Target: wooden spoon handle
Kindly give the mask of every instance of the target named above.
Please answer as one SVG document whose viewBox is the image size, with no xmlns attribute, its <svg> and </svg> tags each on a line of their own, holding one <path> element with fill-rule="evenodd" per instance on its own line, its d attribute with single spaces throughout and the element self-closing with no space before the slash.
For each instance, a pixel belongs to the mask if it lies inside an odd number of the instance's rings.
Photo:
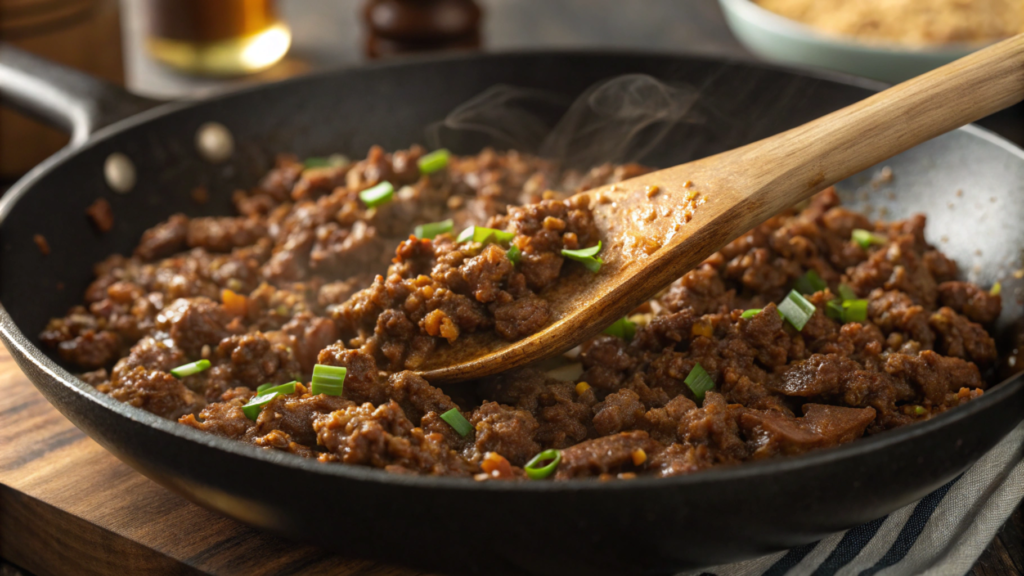
<svg viewBox="0 0 1024 576">
<path fill-rule="evenodd" d="M 1024 34 L 1020 34 L 870 97 L 853 105 L 796 128 L 737 150 L 731 160 L 761 171 L 749 174 L 750 193 L 778 194 L 774 208 L 782 209 L 807 196 L 810 192 L 826 187 L 925 141 L 1024 100 Z M 756 155 L 757 162 L 745 163 L 752 155 Z M 804 190 L 793 183 L 805 183 Z"/>
</svg>

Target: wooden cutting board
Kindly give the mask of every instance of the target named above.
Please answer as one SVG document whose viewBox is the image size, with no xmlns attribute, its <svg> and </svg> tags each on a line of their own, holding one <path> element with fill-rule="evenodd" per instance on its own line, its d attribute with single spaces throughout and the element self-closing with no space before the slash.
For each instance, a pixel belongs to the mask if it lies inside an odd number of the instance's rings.
<svg viewBox="0 0 1024 576">
<path fill-rule="evenodd" d="M 411 576 L 422 572 L 365 561 L 343 558 L 307 545 L 297 544 L 253 529 L 199 507 L 170 492 L 130 468 L 85 435 L 53 408 L 24 376 L 6 349 L 0 346 L 0 556 L 39 576 L 54 574 L 99 575 L 180 574 L 255 575 L 286 573 L 397 576 Z"/>
</svg>

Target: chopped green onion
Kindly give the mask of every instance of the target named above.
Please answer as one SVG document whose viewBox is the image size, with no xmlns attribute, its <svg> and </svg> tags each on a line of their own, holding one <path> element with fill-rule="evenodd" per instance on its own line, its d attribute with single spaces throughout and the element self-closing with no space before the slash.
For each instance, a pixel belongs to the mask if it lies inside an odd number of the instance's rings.
<svg viewBox="0 0 1024 576">
<path fill-rule="evenodd" d="M 623 317 L 616 321 L 611 325 L 606 328 L 603 332 L 605 334 L 617 337 L 630 342 L 634 337 L 636 333 L 636 324 L 625 317 Z"/>
<path fill-rule="evenodd" d="M 446 167 L 449 161 L 450 153 L 447 149 L 438 149 L 421 157 L 418 161 L 418 165 L 422 174 L 431 174 L 440 170 Z"/>
<path fill-rule="evenodd" d="M 506 253 L 506 255 L 509 260 L 514 266 L 519 264 L 521 257 L 521 252 L 517 245 L 513 244 Z"/>
<path fill-rule="evenodd" d="M 915 405 L 914 407 L 913 405 L 913 410 L 914 414 L 919 416 L 927 413 L 927 409 L 924 407 L 920 405 Z"/>
<path fill-rule="evenodd" d="M 515 233 L 485 227 L 473 226 L 462 231 L 457 239 L 458 243 L 469 241 L 484 243 L 493 238 L 494 242 L 507 242 L 514 239 Z"/>
<path fill-rule="evenodd" d="M 278 393 L 274 392 L 269 394 L 255 396 L 246 404 L 242 408 L 244 415 L 251 420 L 256 420 L 264 406 L 274 399 L 278 397 Z"/>
<path fill-rule="evenodd" d="M 394 192 L 394 187 L 390 182 L 384 181 L 370 188 L 364 190 L 359 193 L 360 199 L 365 203 L 367 207 L 372 208 L 382 205 L 388 202 L 393 198 Z"/>
<path fill-rule="evenodd" d="M 452 219 L 448 219 L 443 221 L 417 225 L 414 230 L 414 233 L 417 238 L 424 239 L 433 239 L 438 235 L 443 233 L 450 232 L 453 228 L 454 224 Z"/>
<path fill-rule="evenodd" d="M 707 391 L 712 390 L 716 385 L 704 368 L 697 362 L 684 381 L 698 400 L 703 400 Z"/>
<path fill-rule="evenodd" d="M 441 419 L 448 423 L 460 436 L 465 437 L 473 430 L 473 427 L 469 421 L 467 421 L 458 408 L 453 408 L 440 415 Z"/>
<path fill-rule="evenodd" d="M 793 288 L 802 294 L 812 294 L 827 289 L 828 285 L 815 270 L 809 270 L 795 281 Z"/>
<path fill-rule="evenodd" d="M 843 310 L 842 301 L 838 300 L 832 300 L 827 303 L 826 308 L 826 316 L 831 319 L 842 322 L 843 320 Z"/>
<path fill-rule="evenodd" d="M 203 372 L 211 367 L 210 361 L 206 359 L 203 359 L 198 361 L 182 365 L 170 370 L 170 373 L 177 378 L 182 378 Z"/>
<path fill-rule="evenodd" d="M 858 299 L 858 296 L 854 289 L 848 285 L 844 283 L 839 285 L 838 290 L 840 298 L 844 301 L 849 300 L 854 300 Z"/>
<path fill-rule="evenodd" d="M 783 316 L 792 326 L 798 330 L 802 330 L 812 316 L 816 307 L 794 289 L 787 296 L 777 307 Z"/>
<path fill-rule="evenodd" d="M 1001 283 L 997 281 L 992 287 L 990 290 L 990 295 L 995 296 L 996 296 L 1000 295 L 1001 291 Z"/>
<path fill-rule="evenodd" d="M 843 311 L 842 318 L 844 322 L 864 322 L 867 318 L 867 314 L 868 300 L 864 299 L 848 300 L 842 303 Z"/>
<path fill-rule="evenodd" d="M 344 166 L 349 163 L 349 159 L 343 155 L 335 154 L 326 158 L 320 157 L 311 157 L 304 160 L 303 164 L 306 169 L 314 168 L 335 167 L 339 167 Z"/>
<path fill-rule="evenodd" d="M 343 385 L 347 372 L 347 368 L 318 364 L 314 367 L 311 383 L 311 394 L 316 395 L 323 394 L 331 396 L 338 396 L 342 395 L 343 389 Z"/>
<path fill-rule="evenodd" d="M 282 395 L 294 394 L 296 387 L 297 381 L 293 381 L 282 385 L 265 384 L 257 387 L 257 395 L 263 395 L 273 393 L 278 393 Z"/>
<path fill-rule="evenodd" d="M 602 243 L 600 240 L 597 245 L 582 249 L 574 250 L 569 250 L 565 249 L 561 250 L 561 254 L 566 257 L 581 263 L 590 271 L 594 273 L 598 272 L 604 261 L 595 256 L 601 251 Z"/>
<path fill-rule="evenodd" d="M 741 314 L 741 318 L 745 319 L 749 319 L 760 313 L 763 309 L 748 309 Z"/>
<path fill-rule="evenodd" d="M 887 238 L 864 229 L 854 229 L 852 233 L 852 239 L 863 248 L 866 249 L 873 245 L 883 245 L 888 242 Z"/>
<path fill-rule="evenodd" d="M 529 478 L 533 480 L 538 480 L 546 478 L 555 472 L 562 459 L 560 451 L 555 449 L 549 449 L 539 453 L 524 466 L 524 470 Z M 543 466 L 538 466 L 545 461 L 549 462 Z"/>
</svg>

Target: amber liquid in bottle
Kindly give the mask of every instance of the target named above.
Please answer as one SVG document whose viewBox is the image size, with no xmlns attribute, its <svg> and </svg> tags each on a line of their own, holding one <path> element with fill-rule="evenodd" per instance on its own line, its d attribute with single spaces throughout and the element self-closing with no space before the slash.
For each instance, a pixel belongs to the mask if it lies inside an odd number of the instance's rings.
<svg viewBox="0 0 1024 576">
<path fill-rule="evenodd" d="M 273 0 L 146 0 L 148 24 L 147 50 L 159 61 L 185 72 L 208 75 L 237 75 L 260 71 L 279 61 L 287 52 L 291 42 L 291 32 L 279 18 Z"/>
</svg>

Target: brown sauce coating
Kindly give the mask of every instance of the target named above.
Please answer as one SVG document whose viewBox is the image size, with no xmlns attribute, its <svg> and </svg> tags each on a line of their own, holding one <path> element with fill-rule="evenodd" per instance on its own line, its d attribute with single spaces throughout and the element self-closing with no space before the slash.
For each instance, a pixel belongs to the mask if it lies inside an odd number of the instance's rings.
<svg viewBox="0 0 1024 576">
<path fill-rule="evenodd" d="M 958 278 L 956 264 L 924 242 L 924 217 L 889 223 L 874 222 L 842 207 L 831 189 L 817 195 L 804 210 L 782 213 L 724 247 L 639 310 L 637 334 L 629 341 L 603 334 L 582 345 L 582 374 L 574 381 L 559 381 L 531 368 L 508 372 L 447 393 L 410 372 L 440 346 L 456 345 L 463 334 L 490 329 L 509 341 L 524 337 L 553 321 L 542 293 L 574 263 L 560 252 L 595 245 L 599 239 L 588 205 L 570 193 L 642 174 L 642 166 L 601 166 L 587 173 L 560 172 L 555 164 L 512 151 L 454 158 L 437 174 L 420 175 L 415 161 L 425 152 L 417 147 L 389 154 L 376 147 L 354 164 L 307 169 L 293 157 L 282 157 L 256 188 L 234 194 L 238 217 L 190 218 L 178 213 L 144 233 L 132 257 L 114 255 L 99 264 L 81 305 L 49 323 L 40 338 L 103 393 L 199 430 L 325 462 L 371 466 L 397 473 L 454 475 L 489 480 L 526 479 L 523 466 L 542 449 L 562 450 L 555 480 L 679 475 L 717 466 L 808 452 L 923 420 L 979 396 L 987 385 L 981 376 L 996 360 L 995 343 L 986 328 L 1001 312 L 1000 297 Z M 778 316 L 776 305 L 809 269 L 815 271 L 830 287 L 807 297 L 816 310 L 800 332 Z M 868 301 L 866 321 L 841 323 L 825 313 L 841 282 Z M 315 363 L 348 368 L 343 396 L 312 395 L 307 382 Z M 241 410 L 260 384 L 300 381 L 294 393 L 275 398 L 252 420 Z M 457 232 L 473 224 L 508 232 L 510 240 L 457 242 Z M 392 202 L 370 209 L 358 193 L 385 180 L 396 188 Z M 416 224 L 453 219 L 454 230 L 430 240 L 410 236 Z M 699 363 L 716 385 L 699 399 L 684 381 Z M 179 379 L 170 375 L 171 368 L 203 358 L 212 362 L 209 370 Z M 473 428 L 464 438 L 440 415 L 457 409 Z M 870 229 L 885 242 L 865 248 L 850 239 L 855 228 Z M 514 263 L 508 252 L 514 245 L 520 254 Z M 764 310 L 743 319 L 750 307 Z"/>
</svg>

